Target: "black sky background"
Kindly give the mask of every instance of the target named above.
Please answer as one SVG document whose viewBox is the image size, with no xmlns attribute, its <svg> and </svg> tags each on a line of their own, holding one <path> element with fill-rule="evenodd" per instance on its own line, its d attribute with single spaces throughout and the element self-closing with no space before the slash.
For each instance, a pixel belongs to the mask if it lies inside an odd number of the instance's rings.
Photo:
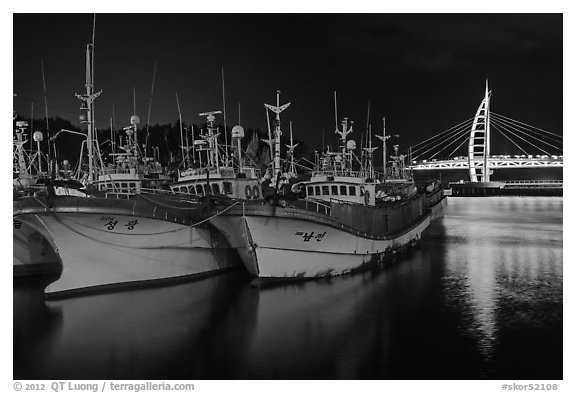
<svg viewBox="0 0 576 393">
<path fill-rule="evenodd" d="M 275 90 L 282 90 L 281 103 L 293 102 L 282 117 L 284 131 L 288 131 L 288 121 L 293 120 L 294 136 L 303 140 L 312 148 L 320 148 L 323 129 L 328 143 L 335 144 L 333 91 L 337 89 L 339 117 L 347 116 L 356 122 L 353 139 L 359 140 L 366 127 L 367 101 L 371 101 L 370 119 L 374 129 L 381 131 L 382 116 L 386 116 L 387 132 L 402 134 L 401 147 L 405 148 L 474 116 L 483 96 L 486 77 L 493 92 L 491 104 L 492 111 L 562 135 L 563 14 L 97 14 L 96 19 L 95 85 L 104 92 L 96 102 L 96 125 L 107 129 L 114 103 L 117 127 L 127 125 L 133 112 L 133 86 L 136 90 L 137 114 L 146 122 L 154 64 L 158 62 L 150 123 L 171 123 L 177 119 L 176 92 L 179 96 L 184 122 L 200 124 L 198 113 L 222 108 L 221 66 L 225 68 L 228 127 L 237 124 L 240 101 L 242 126 L 266 129 L 266 116 L 263 103 L 275 103 Z M 33 100 L 36 119 L 44 115 L 41 64 L 43 58 L 46 79 L 49 116 L 61 116 L 78 124 L 79 102 L 73 95 L 84 91 L 86 44 L 91 41 L 93 14 L 13 14 L 14 110 L 22 116 L 29 117 Z M 492 153 L 502 153 L 493 144 Z"/>
</svg>

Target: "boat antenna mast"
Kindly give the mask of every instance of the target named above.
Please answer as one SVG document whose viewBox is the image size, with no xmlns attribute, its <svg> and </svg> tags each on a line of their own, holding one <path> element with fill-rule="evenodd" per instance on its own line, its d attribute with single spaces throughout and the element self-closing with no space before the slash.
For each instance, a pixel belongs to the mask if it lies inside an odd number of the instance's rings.
<svg viewBox="0 0 576 393">
<path fill-rule="evenodd" d="M 219 163 L 218 142 L 218 138 L 220 134 L 217 127 L 215 127 L 215 114 L 222 114 L 222 111 L 210 111 L 208 112 L 201 113 L 198 115 L 207 117 L 207 134 L 200 135 L 202 138 L 208 141 L 208 166 L 215 167 L 218 171 L 220 165 Z"/>
<path fill-rule="evenodd" d="M 294 144 L 293 142 L 293 138 L 292 121 L 290 121 L 290 144 L 286 144 L 287 150 L 290 160 L 289 174 L 292 176 L 296 176 L 296 171 L 294 159 L 294 152 L 295 148 L 299 145 L 298 143 Z"/>
<path fill-rule="evenodd" d="M 225 166 L 227 167 L 229 163 L 228 144 L 227 132 L 226 111 L 225 87 L 224 71 L 224 67 L 221 68 L 222 76 L 222 90 L 223 112 L 224 129 L 225 145 L 225 150 L 224 148 L 225 155 L 224 160 L 225 158 Z"/>
<path fill-rule="evenodd" d="M 99 150 L 95 133 L 94 114 L 94 101 L 103 91 L 94 92 L 94 45 L 95 23 L 95 14 L 94 16 L 94 25 L 92 39 L 92 43 L 87 44 L 86 51 L 86 81 L 85 86 L 86 90 L 86 94 L 75 94 L 76 97 L 82 101 L 81 110 L 85 110 L 86 114 L 80 114 L 81 122 L 87 124 L 87 145 L 88 165 L 87 184 L 93 184 L 95 180 L 95 165 L 96 167 L 95 153 Z"/>
<path fill-rule="evenodd" d="M 275 179 L 281 171 L 280 162 L 280 157 L 281 135 L 280 113 L 282 112 L 290 106 L 290 102 L 286 104 L 280 105 L 280 92 L 278 89 L 276 96 L 276 106 L 264 104 L 266 108 L 270 110 L 276 114 L 275 122 L 274 139 L 274 173 Z"/>
<path fill-rule="evenodd" d="M 155 78 L 157 67 L 157 61 L 155 61 L 154 66 L 150 96 L 149 103 L 147 118 L 146 131 L 145 147 L 144 156 L 148 158 L 149 132 L 150 121 L 152 102 L 155 82 Z"/>
<path fill-rule="evenodd" d="M 347 135 L 353 132 L 353 122 L 354 121 L 350 120 L 350 127 L 348 127 L 348 117 L 343 118 L 342 125 L 342 131 L 338 128 L 337 119 L 337 98 L 336 91 L 334 91 L 334 105 L 336 125 L 335 133 L 340 136 L 340 145 L 342 156 L 341 165 L 344 172 L 348 160 L 346 160 L 347 154 L 347 150 L 351 150 L 347 143 Z"/>
</svg>

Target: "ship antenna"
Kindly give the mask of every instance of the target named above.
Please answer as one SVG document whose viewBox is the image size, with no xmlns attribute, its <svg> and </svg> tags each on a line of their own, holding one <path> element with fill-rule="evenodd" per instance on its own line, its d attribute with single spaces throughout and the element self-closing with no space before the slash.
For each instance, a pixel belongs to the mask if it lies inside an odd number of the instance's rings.
<svg viewBox="0 0 576 393">
<path fill-rule="evenodd" d="M 181 143 L 181 149 L 182 159 L 182 163 L 184 163 L 184 140 L 183 135 L 182 120 L 180 106 L 179 102 L 178 93 L 176 93 L 176 97 L 178 112 L 180 129 Z"/>
<path fill-rule="evenodd" d="M 30 141 L 31 148 L 32 150 L 33 132 L 34 112 L 34 101 L 31 101 L 31 109 L 30 128 L 30 137 L 29 139 Z"/>
<path fill-rule="evenodd" d="M 115 107 L 113 102 L 112 104 L 112 108 L 111 127 L 111 132 L 112 148 L 112 152 L 115 153 L 116 153 L 116 146 L 114 130 L 115 126 Z"/>
<path fill-rule="evenodd" d="M 370 100 L 368 100 L 367 115 L 366 129 L 368 129 L 369 125 L 370 111 Z"/>
<path fill-rule="evenodd" d="M 267 107 L 266 109 L 265 107 L 267 120 L 268 132 L 268 143 L 270 158 L 270 162 L 272 162 L 273 158 L 272 148 L 272 144 L 271 129 L 269 115 Z"/>
<path fill-rule="evenodd" d="M 335 119 L 335 127 L 337 131 L 338 129 L 338 123 L 337 106 L 337 94 L 335 90 L 334 92 L 334 101 Z"/>
<path fill-rule="evenodd" d="M 226 111 L 225 89 L 224 68 L 224 67 L 221 68 L 222 76 L 222 90 L 223 110 L 224 126 L 225 148 L 225 158 L 226 166 L 228 166 L 229 159 L 228 152 L 228 145 L 227 132 Z"/>
<path fill-rule="evenodd" d="M 151 90 L 150 95 L 148 112 L 147 121 L 146 131 L 145 150 L 145 155 L 147 158 L 148 154 L 149 132 L 150 118 L 151 114 L 151 110 L 153 95 L 155 82 L 155 78 L 157 67 L 157 61 L 155 61 L 154 65 L 154 69 L 153 73 Z"/>
<path fill-rule="evenodd" d="M 45 111 L 46 131 L 47 135 L 48 153 L 49 161 L 52 161 L 52 157 L 50 145 L 50 141 L 49 122 L 48 117 L 47 96 L 46 86 L 45 75 L 44 70 L 43 59 L 41 59 L 41 65 L 42 73 L 43 85 L 44 101 Z M 48 171 L 50 171 L 52 166 L 48 165 Z M 54 175 L 54 173 L 51 174 Z"/>
</svg>

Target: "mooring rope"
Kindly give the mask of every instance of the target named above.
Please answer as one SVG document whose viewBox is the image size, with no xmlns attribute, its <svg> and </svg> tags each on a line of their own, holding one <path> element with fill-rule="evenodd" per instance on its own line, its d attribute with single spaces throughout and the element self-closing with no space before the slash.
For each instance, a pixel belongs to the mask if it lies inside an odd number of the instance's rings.
<svg viewBox="0 0 576 393">
<path fill-rule="evenodd" d="M 156 247 L 136 247 L 108 242 L 104 240 L 95 238 L 80 231 L 72 227 L 65 222 L 66 220 L 93 230 L 107 233 L 111 233 L 109 231 L 88 226 L 67 218 L 63 217 L 57 212 L 43 203 L 42 201 L 35 197 L 32 198 L 36 201 L 55 217 L 62 225 L 71 231 L 83 237 L 93 241 L 118 247 L 133 249 L 139 249 L 137 248 L 148 249 L 163 248 L 166 246 Z M 215 217 L 224 213 L 232 208 L 240 202 L 235 202 L 235 203 L 223 210 L 216 213 L 205 219 L 190 225 L 168 231 L 153 233 L 142 234 L 132 233 L 123 233 L 123 235 L 138 236 L 163 235 L 164 234 L 172 233 L 193 228 L 206 222 Z"/>
</svg>

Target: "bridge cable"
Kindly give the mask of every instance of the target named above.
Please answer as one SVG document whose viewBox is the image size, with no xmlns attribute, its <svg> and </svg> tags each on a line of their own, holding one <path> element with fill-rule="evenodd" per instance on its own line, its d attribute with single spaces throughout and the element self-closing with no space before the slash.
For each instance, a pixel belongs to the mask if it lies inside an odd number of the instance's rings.
<svg viewBox="0 0 576 393">
<path fill-rule="evenodd" d="M 421 146 L 415 149 L 412 147 L 413 154 L 418 154 L 422 150 L 429 146 L 433 143 L 436 143 L 435 147 L 437 146 L 454 136 L 464 131 L 468 131 L 468 127 L 471 125 L 471 121 L 469 121 L 470 124 L 459 125 L 459 127 L 453 130 L 448 134 L 440 137 L 441 134 L 434 136 L 439 139 L 435 141 L 430 141 L 431 138 L 428 139 L 429 142 L 423 145 L 422 144 L 423 142 L 420 143 Z M 428 151 L 432 149 L 426 150 Z M 434 147 L 431 148 L 434 149 Z"/>
<path fill-rule="evenodd" d="M 513 130 L 526 135 L 532 138 L 538 140 L 536 141 L 540 142 L 560 151 L 562 151 L 562 149 L 558 147 L 540 139 L 521 130 L 513 127 L 514 126 L 508 125 L 507 126 L 509 127 L 513 129 Z M 493 122 L 496 122 L 497 125 L 498 123 L 503 126 L 506 124 L 502 123 L 498 120 L 493 119 Z"/>
<path fill-rule="evenodd" d="M 562 149 L 550 143 L 540 139 L 533 135 L 529 134 L 526 132 L 519 129 L 517 125 L 513 124 L 507 124 L 510 122 L 499 120 L 501 119 L 493 119 L 493 121 L 498 122 L 502 123 L 500 124 L 505 124 L 516 131 L 524 134 L 530 136 L 530 137 L 539 141 L 558 150 L 562 151 Z M 538 134 L 537 135 L 551 139 L 553 139 L 549 137 L 544 135 Z M 559 143 L 557 142 L 564 143 L 561 141 L 551 140 L 554 142 Z"/>
<path fill-rule="evenodd" d="M 438 143 L 430 148 L 414 157 L 413 159 L 416 160 L 432 150 L 437 149 L 440 145 L 440 143 Z M 467 135 L 468 131 L 469 133 L 468 129 L 462 129 L 456 134 L 460 134 L 456 136 L 455 139 L 456 140 L 460 139 L 463 135 Z M 448 141 L 444 141 L 442 142 L 446 142 Z M 449 144 L 451 145 L 453 142 Z M 441 151 L 444 149 L 440 150 Z"/>
<path fill-rule="evenodd" d="M 549 133 L 550 135 L 549 135 L 541 133 L 535 130 L 516 124 L 511 121 L 501 117 L 497 116 L 496 115 L 495 119 L 506 123 L 511 125 L 518 129 L 523 129 L 525 130 L 533 133 L 544 138 L 548 138 L 550 140 L 554 142 L 563 142 L 563 137 L 555 134 Z M 551 135 L 554 135 L 554 137 L 550 136 Z"/>
<path fill-rule="evenodd" d="M 470 139 L 468 138 L 464 138 L 464 139 L 461 144 L 448 155 L 448 157 L 450 157 L 465 143 Z"/>
<path fill-rule="evenodd" d="M 534 144 L 524 138 L 520 136 L 515 134 L 512 130 L 508 129 L 502 124 L 499 125 L 504 129 L 504 130 L 508 132 L 527 143 L 539 150 L 547 154 L 547 155 L 551 155 L 550 153 Z"/>
<path fill-rule="evenodd" d="M 450 146 L 456 142 L 463 136 L 464 136 L 466 141 L 467 137 L 467 133 L 468 132 L 464 133 L 459 137 L 455 138 L 450 144 L 446 145 L 440 150 L 429 158 L 433 158 L 441 152 L 443 151 Z"/>
<path fill-rule="evenodd" d="M 558 138 L 563 139 L 563 137 L 562 136 L 552 132 L 548 131 L 532 126 L 529 125 L 514 119 L 509 118 L 505 116 L 494 112 L 490 112 L 490 114 L 507 120 L 515 122 L 527 127 L 532 128 L 545 133 L 550 134 Z"/>
<path fill-rule="evenodd" d="M 414 148 L 430 140 L 440 136 L 441 135 L 448 132 L 453 129 L 459 127 L 463 124 L 466 123 L 470 122 L 475 118 L 470 118 L 457 125 L 450 128 L 442 132 L 427 139 L 412 146 L 412 147 L 414 151 Z"/>
<path fill-rule="evenodd" d="M 494 124 L 494 128 L 498 131 L 506 138 L 516 146 L 523 152 L 527 155 L 529 155 L 524 149 L 517 144 L 511 139 L 502 131 Z"/>
</svg>

